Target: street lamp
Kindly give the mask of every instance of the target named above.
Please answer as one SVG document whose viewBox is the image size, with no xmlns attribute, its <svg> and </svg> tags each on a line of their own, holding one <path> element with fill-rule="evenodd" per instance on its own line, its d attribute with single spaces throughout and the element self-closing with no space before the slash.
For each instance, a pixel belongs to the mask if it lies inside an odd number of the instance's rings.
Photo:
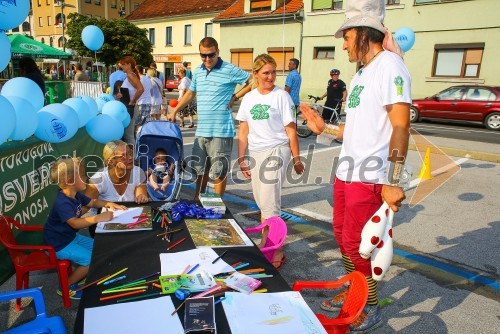
<svg viewBox="0 0 500 334">
<path fill-rule="evenodd" d="M 65 0 L 56 0 L 55 5 L 60 6 L 61 8 L 61 14 L 62 34 L 62 40 L 63 52 L 65 52 L 65 23 L 64 8 L 67 7 L 71 8 L 75 8 L 77 7 L 71 4 L 67 4 L 66 5 Z"/>
</svg>

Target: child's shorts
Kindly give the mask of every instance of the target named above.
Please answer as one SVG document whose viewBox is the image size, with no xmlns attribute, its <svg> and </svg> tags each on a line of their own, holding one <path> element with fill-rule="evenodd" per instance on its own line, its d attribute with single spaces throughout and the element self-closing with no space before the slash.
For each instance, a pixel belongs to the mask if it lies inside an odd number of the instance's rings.
<svg viewBox="0 0 500 334">
<path fill-rule="evenodd" d="M 93 239 L 82 235 L 77 233 L 75 239 L 64 248 L 56 253 L 56 257 L 59 259 L 64 259 L 69 260 L 81 266 L 87 266 L 91 263 L 91 258 L 94 241 Z"/>
</svg>

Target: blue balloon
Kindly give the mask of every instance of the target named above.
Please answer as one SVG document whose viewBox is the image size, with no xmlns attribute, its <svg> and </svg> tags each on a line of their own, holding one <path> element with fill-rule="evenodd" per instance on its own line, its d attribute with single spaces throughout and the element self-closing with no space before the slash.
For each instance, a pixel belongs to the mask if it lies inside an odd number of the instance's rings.
<svg viewBox="0 0 500 334">
<path fill-rule="evenodd" d="M 16 113 L 14 108 L 10 102 L 4 97 L 0 95 L 0 119 L 1 117 L 0 126 L 0 146 L 11 135 L 14 130 L 16 126 Z"/>
<path fill-rule="evenodd" d="M 103 108 L 106 103 L 107 102 L 101 99 L 96 99 L 95 101 L 97 106 L 98 112 L 99 113 L 101 113 Z"/>
<path fill-rule="evenodd" d="M 124 133 L 124 129 L 122 123 L 117 119 L 108 115 L 100 114 L 92 119 L 87 123 L 86 128 L 87 132 L 91 138 L 100 143 L 105 144 L 113 140 L 118 140 L 122 138 Z"/>
<path fill-rule="evenodd" d="M 95 100 L 89 96 L 79 96 L 76 98 L 79 98 L 86 102 L 89 108 L 90 117 L 89 120 L 94 117 L 97 116 L 98 112 L 99 112 L 97 104 Z"/>
<path fill-rule="evenodd" d="M 27 100 L 17 97 L 7 97 L 8 100 L 12 105 L 14 107 L 16 119 L 16 124 L 15 128 L 13 132 L 9 138 L 13 140 L 23 140 L 33 135 L 38 125 L 38 118 L 37 113 L 33 106 Z"/>
<path fill-rule="evenodd" d="M 37 112 L 44 106 L 44 95 L 42 91 L 38 85 L 32 80 L 27 78 L 21 77 L 17 77 L 7 81 L 3 87 L 0 94 L 6 97 L 14 96 L 22 98 L 26 100 L 31 103 L 34 107 Z"/>
<path fill-rule="evenodd" d="M 116 118 L 121 121 L 124 127 L 126 127 L 125 123 L 127 122 L 127 116 L 129 116 L 128 123 L 130 123 L 130 117 L 128 114 L 126 106 L 121 102 L 119 101 L 112 101 L 107 103 L 103 106 L 102 113 L 102 114 L 106 114 Z"/>
<path fill-rule="evenodd" d="M 37 113 L 39 122 L 37 130 L 35 132 L 36 137 L 44 141 L 52 143 L 58 143 L 66 141 L 74 136 L 78 130 L 79 121 L 76 112 L 70 107 L 66 105 L 58 103 L 45 106 Z"/>
<path fill-rule="evenodd" d="M 98 50 L 102 47 L 104 40 L 104 35 L 102 31 L 99 27 L 92 25 L 90 25 L 85 27 L 82 31 L 81 35 L 82 41 L 87 48 L 93 51 L 97 51 Z"/>
<path fill-rule="evenodd" d="M 11 58 L 11 45 L 9 40 L 5 33 L 0 31 L 0 72 L 4 70 L 7 66 Z"/>
<path fill-rule="evenodd" d="M 410 28 L 406 27 L 403 27 L 396 31 L 394 38 L 398 43 L 403 51 L 406 52 L 410 50 L 414 44 L 415 42 L 415 35 L 414 31 Z"/>
<path fill-rule="evenodd" d="M 64 101 L 63 104 L 67 105 L 74 109 L 77 114 L 79 121 L 79 128 L 80 128 L 86 125 L 89 120 L 90 120 L 91 116 L 88 105 L 86 102 L 81 99 L 77 98 L 71 98 Z"/>
<path fill-rule="evenodd" d="M 128 112 L 127 112 L 126 116 L 124 120 L 122 120 L 122 125 L 123 123 L 124 128 L 128 127 L 131 121 L 131 118 Z"/>
<path fill-rule="evenodd" d="M 24 22 L 29 13 L 30 7 L 30 1 L 26 0 L 2 0 L 0 4 L 1 7 L 0 12 L 0 30 L 9 30 L 17 27 Z"/>
<path fill-rule="evenodd" d="M 114 101 L 116 100 L 113 95 L 109 94 L 103 94 L 99 95 L 96 99 L 96 101 L 99 100 L 103 100 L 105 102 L 109 102 Z"/>
</svg>

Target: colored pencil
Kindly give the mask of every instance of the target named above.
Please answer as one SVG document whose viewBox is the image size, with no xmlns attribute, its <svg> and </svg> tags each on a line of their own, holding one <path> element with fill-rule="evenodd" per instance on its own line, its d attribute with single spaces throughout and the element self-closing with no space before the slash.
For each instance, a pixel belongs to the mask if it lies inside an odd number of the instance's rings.
<svg viewBox="0 0 500 334">
<path fill-rule="evenodd" d="M 124 279 L 126 278 L 126 275 L 125 275 L 118 277 L 108 281 L 104 282 L 103 285 L 106 285 L 111 284 Z"/>
<path fill-rule="evenodd" d="M 196 264 L 195 266 L 190 269 L 187 273 L 188 274 L 189 274 L 196 270 L 200 265 L 201 264 Z"/>
<path fill-rule="evenodd" d="M 117 289 L 128 287 L 141 284 L 146 284 L 146 280 L 144 279 L 142 280 L 125 284 L 108 289 L 108 290 L 112 290 Z"/>
<path fill-rule="evenodd" d="M 181 239 L 167 248 L 167 250 L 170 250 L 174 248 L 181 243 L 187 239 L 185 237 Z"/>
<path fill-rule="evenodd" d="M 236 270 L 243 268 L 250 265 L 250 263 L 245 263 L 241 264 L 233 268 Z"/>
<path fill-rule="evenodd" d="M 229 250 L 226 250 L 214 260 L 213 259 L 212 264 L 214 264 L 224 256 L 228 251 Z"/>
<path fill-rule="evenodd" d="M 189 269 L 189 268 L 192 266 L 188 265 L 187 266 L 181 274 L 186 274 L 186 273 Z"/>
<path fill-rule="evenodd" d="M 237 262 L 231 265 L 233 268 L 243 263 L 244 262 L 241 261 Z"/>
<path fill-rule="evenodd" d="M 226 299 L 226 297 L 223 297 L 221 298 L 214 303 L 214 305 L 221 303 L 222 301 Z"/>
<path fill-rule="evenodd" d="M 141 280 L 145 280 L 151 277 L 158 275 L 160 275 L 160 272 L 156 272 L 151 274 L 132 280 L 127 282 L 124 282 L 124 284 L 136 282 Z"/>
<path fill-rule="evenodd" d="M 158 234 L 157 233 L 157 237 L 160 236 L 162 236 L 166 234 L 170 234 L 178 232 L 183 230 L 183 228 L 179 228 L 181 229 L 176 229 L 171 231 L 165 232 Z"/>
<path fill-rule="evenodd" d="M 180 308 L 186 303 L 187 299 L 187 298 L 171 313 L 171 317 L 172 316 L 176 313 L 177 313 Z"/>
<path fill-rule="evenodd" d="M 255 290 L 251 293 L 266 293 L 268 290 L 265 288 L 261 289 Z"/>
<path fill-rule="evenodd" d="M 152 286 L 157 288 L 162 289 L 161 285 L 154 283 L 153 282 Z"/>
<path fill-rule="evenodd" d="M 127 223 L 127 228 L 131 228 L 134 227 L 134 226 L 147 221 L 149 219 L 145 218 L 144 219 L 140 219 L 135 222 L 128 224 Z"/>
<path fill-rule="evenodd" d="M 90 283 L 83 286 L 76 290 L 74 291 L 77 292 L 93 285 L 104 279 L 105 279 L 111 275 L 107 275 L 103 277 Z"/>
<path fill-rule="evenodd" d="M 120 274 L 128 269 L 129 268 L 125 268 L 119 271 L 114 274 L 111 275 L 105 279 L 102 280 L 97 283 L 97 285 L 99 285 L 112 278 Z"/>
<path fill-rule="evenodd" d="M 126 296 L 133 295 L 145 292 L 147 290 L 135 290 L 137 291 L 132 291 L 121 294 L 109 296 L 103 297 L 100 298 L 100 301 L 111 300 L 109 299 L 114 299 Z"/>
<path fill-rule="evenodd" d="M 135 287 L 130 287 L 121 289 L 105 290 L 101 292 L 104 294 L 106 294 L 120 292 L 130 291 L 143 289 L 147 289 L 149 287 L 147 286 L 133 286 Z"/>
<path fill-rule="evenodd" d="M 157 292 L 153 293 L 152 293 L 139 296 L 130 297 L 117 300 L 117 303 L 124 302 L 126 302 L 139 299 L 145 298 L 149 297 L 162 295 L 164 293 L 160 293 Z"/>
</svg>

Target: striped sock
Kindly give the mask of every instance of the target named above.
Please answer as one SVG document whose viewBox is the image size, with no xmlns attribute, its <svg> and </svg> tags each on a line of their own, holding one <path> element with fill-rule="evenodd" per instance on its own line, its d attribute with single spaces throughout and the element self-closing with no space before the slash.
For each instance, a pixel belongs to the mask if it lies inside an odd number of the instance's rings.
<svg viewBox="0 0 500 334">
<path fill-rule="evenodd" d="M 372 306 L 378 304 L 377 291 L 377 281 L 376 281 L 371 277 L 373 276 L 367 276 L 366 279 L 368 284 L 369 292 L 368 297 L 367 304 Z"/>
<path fill-rule="evenodd" d="M 342 254 L 342 261 L 345 269 L 347 273 L 348 274 L 352 273 L 355 270 L 354 265 L 350 259 L 348 255 L 344 254 Z"/>
</svg>

